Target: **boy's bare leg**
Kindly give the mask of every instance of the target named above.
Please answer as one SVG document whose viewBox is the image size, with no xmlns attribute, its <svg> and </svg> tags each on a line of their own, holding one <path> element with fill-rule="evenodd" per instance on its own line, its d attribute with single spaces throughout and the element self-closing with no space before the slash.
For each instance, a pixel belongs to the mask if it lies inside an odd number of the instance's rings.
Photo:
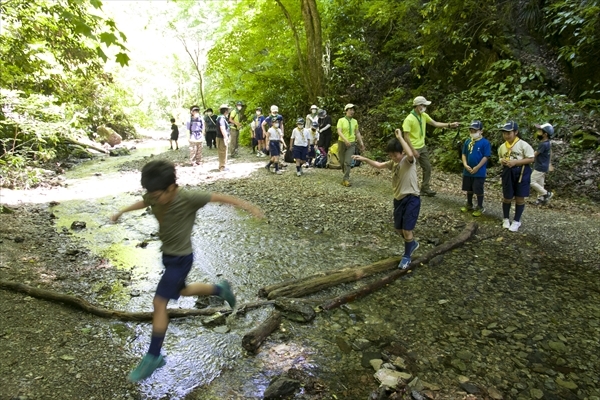
<svg viewBox="0 0 600 400">
<path fill-rule="evenodd" d="M 228 282 L 224 280 L 217 284 L 216 285 L 200 283 L 193 283 L 186 286 L 183 290 L 179 291 L 182 296 L 201 296 L 216 295 L 227 301 L 232 308 L 235 307 L 236 301 L 235 297 Z"/>
</svg>

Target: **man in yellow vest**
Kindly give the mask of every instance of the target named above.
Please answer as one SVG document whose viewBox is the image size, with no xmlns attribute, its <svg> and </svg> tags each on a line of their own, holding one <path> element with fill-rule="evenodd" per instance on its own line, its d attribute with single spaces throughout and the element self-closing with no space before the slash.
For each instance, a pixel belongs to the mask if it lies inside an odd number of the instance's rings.
<svg viewBox="0 0 600 400">
<path fill-rule="evenodd" d="M 405 140 L 412 150 L 414 155 L 423 171 L 423 179 L 420 191 L 421 195 L 431 196 L 435 196 L 437 193 L 430 188 L 431 171 L 432 169 L 427 148 L 425 145 L 426 126 L 428 124 L 437 128 L 459 127 L 459 122 L 446 123 L 436 122 L 426 112 L 426 106 L 430 105 L 432 101 L 428 101 L 422 96 L 417 96 L 413 102 L 413 110 L 405 119 L 402 126 L 404 133 Z"/>
<path fill-rule="evenodd" d="M 241 123 L 242 117 L 241 112 L 242 114 L 243 103 L 239 100 L 236 104 L 236 109 L 232 110 L 229 116 L 230 132 L 229 155 L 232 158 L 237 156 L 238 151 L 238 147 L 239 135 L 242 124 Z"/>
<path fill-rule="evenodd" d="M 345 117 L 339 119 L 337 124 L 338 142 L 338 156 L 344 174 L 343 178 L 342 185 L 348 187 L 352 185 L 349 180 L 352 158 L 356 149 L 356 141 L 358 140 L 361 150 L 364 151 L 364 143 L 358 127 L 358 122 L 353 117 L 355 110 L 355 106 L 352 104 L 347 104 L 344 109 L 346 114 Z"/>
</svg>

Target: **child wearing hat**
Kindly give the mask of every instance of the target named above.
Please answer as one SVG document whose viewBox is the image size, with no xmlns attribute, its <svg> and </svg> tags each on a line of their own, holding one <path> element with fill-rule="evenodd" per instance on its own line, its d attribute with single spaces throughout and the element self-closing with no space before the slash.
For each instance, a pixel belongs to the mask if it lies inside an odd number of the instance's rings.
<svg viewBox="0 0 600 400">
<path fill-rule="evenodd" d="M 554 129 L 552 125 L 548 123 L 545 123 L 541 125 L 535 125 L 536 129 L 536 138 L 540 141 L 537 149 L 535 152 L 535 158 L 533 170 L 531 177 L 531 188 L 539 195 L 534 205 L 546 205 L 553 196 L 552 191 L 547 191 L 544 187 L 546 173 L 550 171 L 550 166 L 551 144 L 550 139 L 554 134 Z"/>
<path fill-rule="evenodd" d="M 282 129 L 280 127 L 280 121 L 276 118 L 271 118 L 271 128 L 267 132 L 266 136 L 266 140 L 269 144 L 269 151 L 270 159 L 269 163 L 265 167 L 269 172 L 272 164 L 275 168 L 275 173 L 280 175 L 283 173 L 279 168 L 279 158 L 281 154 L 282 145 L 285 148 L 283 133 Z"/>
<path fill-rule="evenodd" d="M 204 120 L 199 114 L 200 110 L 198 106 L 193 106 L 191 109 L 191 116 L 190 120 L 187 124 L 187 128 L 189 131 L 189 140 L 190 162 L 192 166 L 200 165 L 202 162 L 202 145 L 204 130 Z"/>
<path fill-rule="evenodd" d="M 463 174 L 462 190 L 467 192 L 467 201 L 465 206 L 461 208 L 461 212 L 472 212 L 473 217 L 480 217 L 485 210 L 483 206 L 484 194 L 484 187 L 486 176 L 486 168 L 487 162 L 491 154 L 491 146 L 489 141 L 482 136 L 483 125 L 481 121 L 475 120 L 469 125 L 470 137 L 464 144 L 462 151 L 462 162 L 464 167 Z M 473 207 L 473 195 L 475 194 L 477 198 L 477 205 Z"/>
<path fill-rule="evenodd" d="M 503 201 L 502 205 L 503 215 L 503 222 L 502 227 L 508 229 L 512 232 L 517 232 L 521 224 L 521 218 L 524 211 L 525 203 L 525 198 L 529 196 L 530 192 L 530 188 L 531 168 L 530 164 L 534 162 L 534 150 L 530 145 L 519 137 L 518 124 L 513 121 L 509 121 L 501 128 L 505 142 L 498 148 L 498 154 L 503 167 L 502 174 Z M 512 223 L 510 222 L 509 217 L 511 205 L 513 199 L 515 199 L 515 215 Z"/>
<path fill-rule="evenodd" d="M 310 142 L 308 152 L 307 158 L 307 162 L 305 165 L 306 168 L 310 167 L 314 158 L 316 157 L 316 153 L 315 146 L 319 140 L 319 124 L 318 120 L 312 121 L 312 123 L 308 132 Z"/>
</svg>

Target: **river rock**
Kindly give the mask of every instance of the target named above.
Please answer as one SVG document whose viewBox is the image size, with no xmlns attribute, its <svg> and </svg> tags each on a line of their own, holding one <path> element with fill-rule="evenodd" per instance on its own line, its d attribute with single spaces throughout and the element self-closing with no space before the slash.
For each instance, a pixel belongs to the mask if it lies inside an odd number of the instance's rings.
<svg viewBox="0 0 600 400">
<path fill-rule="evenodd" d="M 73 221 L 70 227 L 73 230 L 81 230 L 86 228 L 86 222 L 82 221 Z"/>
<path fill-rule="evenodd" d="M 462 350 L 457 352 L 457 357 L 462 360 L 467 361 L 471 360 L 474 356 L 473 353 L 470 352 L 466 350 Z"/>
<path fill-rule="evenodd" d="M 458 359 L 454 359 L 450 362 L 453 367 L 461 372 L 463 372 L 467 370 L 467 368 L 464 362 Z"/>
<path fill-rule="evenodd" d="M 415 377 L 412 381 L 408 383 L 408 387 L 414 391 L 422 391 L 424 388 L 424 386 L 421 380 L 417 377 Z"/>
<path fill-rule="evenodd" d="M 466 382 L 459 385 L 465 391 L 470 394 L 478 394 L 482 391 L 477 386 L 469 382 Z"/>
<path fill-rule="evenodd" d="M 125 147 L 121 147 L 116 149 L 112 149 L 109 151 L 109 155 L 113 157 L 130 155 L 132 153 Z"/>
<path fill-rule="evenodd" d="M 548 344 L 549 347 L 553 350 L 559 353 L 565 353 L 567 349 L 566 348 L 565 344 L 561 341 L 549 341 Z"/>
<path fill-rule="evenodd" d="M 363 352 L 362 355 L 361 361 L 361 365 L 365 368 L 370 368 L 371 366 L 370 361 L 374 359 L 382 359 L 382 357 L 381 353 L 377 352 Z"/>
<path fill-rule="evenodd" d="M 371 342 L 369 340 L 365 339 L 359 338 L 352 343 L 352 348 L 357 351 L 362 351 L 370 347 L 371 346 Z"/>
<path fill-rule="evenodd" d="M 542 390 L 536 388 L 532 388 L 530 391 L 530 395 L 532 399 L 542 399 L 544 396 L 544 394 Z"/>
<path fill-rule="evenodd" d="M 337 336 L 335 339 L 338 346 L 343 353 L 350 353 L 352 350 L 352 348 L 348 342 L 341 336 Z"/>
<path fill-rule="evenodd" d="M 279 399 L 290 395 L 294 393 L 300 386 L 300 382 L 286 377 L 278 377 L 271 382 L 269 386 L 264 393 L 264 399 Z"/>
<path fill-rule="evenodd" d="M 373 359 L 371 360 L 370 361 L 370 365 L 375 369 L 373 370 L 378 371 L 381 367 L 383 363 L 383 360 L 379 359 Z"/>
<path fill-rule="evenodd" d="M 571 381 L 567 381 L 560 379 L 562 378 L 558 378 L 554 381 L 560 386 L 569 389 L 574 390 L 578 388 L 577 384 Z"/>
<path fill-rule="evenodd" d="M 298 302 L 291 300 L 279 300 L 275 302 L 275 307 L 281 311 L 283 316 L 288 319 L 293 321 L 300 322 L 310 322 L 316 317 L 316 313 L 312 307 L 304 303 Z"/>
<path fill-rule="evenodd" d="M 495 400 L 503 400 L 503 395 L 494 387 L 490 387 L 487 389 L 489 397 Z"/>
<path fill-rule="evenodd" d="M 216 313 L 203 319 L 202 320 L 202 324 L 206 326 L 215 326 L 222 325 L 226 323 L 226 316 L 223 314 L 219 312 Z"/>
<path fill-rule="evenodd" d="M 393 365 L 398 368 L 402 370 L 406 369 L 405 359 L 404 361 L 404 359 L 400 357 L 396 357 L 392 362 Z"/>
<path fill-rule="evenodd" d="M 396 371 L 385 369 L 379 369 L 373 376 L 383 385 L 387 386 L 394 389 L 397 385 L 400 379 L 407 380 L 413 376 L 410 374 Z"/>
</svg>

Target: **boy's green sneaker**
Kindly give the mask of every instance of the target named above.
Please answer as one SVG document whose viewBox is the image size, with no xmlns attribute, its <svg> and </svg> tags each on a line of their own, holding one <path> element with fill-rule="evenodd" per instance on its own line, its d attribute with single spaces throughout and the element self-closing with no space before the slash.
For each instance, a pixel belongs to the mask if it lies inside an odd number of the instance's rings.
<svg viewBox="0 0 600 400">
<path fill-rule="evenodd" d="M 473 211 L 473 205 L 471 205 L 467 203 L 463 207 L 462 206 L 460 210 L 464 213 Z"/>
<path fill-rule="evenodd" d="M 129 375 L 129 380 L 132 382 L 137 382 L 146 378 L 150 376 L 157 369 L 163 367 L 166 363 L 162 355 L 156 356 L 147 353 L 142 359 L 138 365 Z"/>
<path fill-rule="evenodd" d="M 473 212 L 472 215 L 475 217 L 479 217 L 485 212 L 485 208 L 484 207 L 478 208 L 480 207 L 476 207 Z"/>
<path fill-rule="evenodd" d="M 220 297 L 227 301 L 230 306 L 233 310 L 236 304 L 236 299 L 231 289 L 229 282 L 225 280 L 224 280 L 220 282 L 216 285 L 220 288 L 220 292 L 219 297 Z"/>
</svg>

